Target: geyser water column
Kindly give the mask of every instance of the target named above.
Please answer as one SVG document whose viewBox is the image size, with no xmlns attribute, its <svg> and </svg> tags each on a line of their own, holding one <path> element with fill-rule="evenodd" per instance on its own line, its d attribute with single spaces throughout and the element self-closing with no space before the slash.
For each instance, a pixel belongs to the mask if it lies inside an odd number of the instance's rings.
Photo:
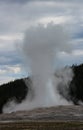
<svg viewBox="0 0 83 130">
<path fill-rule="evenodd" d="M 63 83 L 63 79 L 62 79 L 55 77 L 54 76 L 55 71 L 54 68 L 54 62 L 57 63 L 54 60 L 59 52 L 65 51 L 66 52 L 70 52 L 70 47 L 68 43 L 69 39 L 67 34 L 64 30 L 64 28 L 58 25 L 55 25 L 51 23 L 45 27 L 42 25 L 34 26 L 36 27 L 31 27 L 25 32 L 25 36 L 23 40 L 22 49 L 23 58 L 25 62 L 26 70 L 27 72 L 27 68 L 30 67 L 31 71 L 30 77 L 32 78 L 33 85 L 34 99 L 33 97 L 31 101 L 29 97 L 29 92 L 26 99 L 20 104 L 15 104 L 13 108 L 12 108 L 11 101 L 9 106 L 5 106 L 3 110 L 3 112 L 9 112 L 21 110 L 27 110 L 39 107 L 48 107 L 58 105 L 66 105 L 70 104 L 68 101 L 61 97 L 60 96 L 57 90 L 57 85 L 60 83 L 58 82 Z M 66 84 L 69 83 L 71 75 L 71 73 L 69 73 L 69 77 L 66 73 L 66 77 L 65 79 L 65 74 L 64 72 L 61 71 L 61 74 L 64 75 L 64 80 L 67 79 L 67 75 L 69 80 L 66 81 Z M 63 91 L 64 90 L 65 92 L 66 89 L 59 88 Z M 11 107 L 12 109 L 10 110 Z M 65 81 L 64 82 L 65 84 Z"/>
<path fill-rule="evenodd" d="M 56 58 L 56 53 L 60 51 L 69 51 L 68 38 L 67 34 L 65 32 L 61 26 L 50 23 L 45 28 L 43 25 L 39 25 L 34 27 L 30 27 L 26 32 L 23 43 L 23 55 L 25 60 L 25 64 L 29 65 L 29 66 L 31 69 L 31 75 L 33 83 L 34 91 L 35 92 L 34 103 L 35 101 L 37 102 L 37 106 L 47 106 L 56 104 L 55 101 L 56 96 L 55 95 L 54 88 L 52 84 L 53 83 L 49 83 L 49 79 L 51 81 L 54 71 L 54 55 Z"/>
</svg>

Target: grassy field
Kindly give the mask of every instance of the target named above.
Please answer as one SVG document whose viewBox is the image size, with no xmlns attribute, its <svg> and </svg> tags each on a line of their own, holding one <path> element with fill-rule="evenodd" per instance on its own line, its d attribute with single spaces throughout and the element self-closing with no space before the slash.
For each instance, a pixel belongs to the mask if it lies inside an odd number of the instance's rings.
<svg viewBox="0 0 83 130">
<path fill-rule="evenodd" d="M 16 121 L 18 122 L 8 122 L 0 123 L 0 130 L 82 130 L 83 128 L 83 123 L 79 122 L 42 122 L 38 121 L 34 122 L 20 121 L 21 122 Z"/>
</svg>

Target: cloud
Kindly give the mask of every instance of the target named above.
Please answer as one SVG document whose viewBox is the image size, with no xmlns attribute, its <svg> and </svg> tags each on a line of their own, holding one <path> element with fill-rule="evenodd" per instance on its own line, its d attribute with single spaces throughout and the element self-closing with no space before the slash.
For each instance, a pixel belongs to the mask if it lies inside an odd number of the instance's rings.
<svg viewBox="0 0 83 130">
<path fill-rule="evenodd" d="M 30 1 L 31 0 L 0 0 L 0 2 L 13 3 L 18 3 L 22 4 Z"/>
<path fill-rule="evenodd" d="M 5 72 L 6 74 L 9 73 L 14 72 L 12 73 L 16 74 L 21 72 L 21 67 L 18 63 L 17 65 L 11 65 L 13 66 L 9 65 L 0 66 L 1 67 L 0 72 L 4 74 Z"/>
<path fill-rule="evenodd" d="M 74 50 L 77 49 L 82 50 L 83 48 L 82 40 L 83 36 L 83 30 L 82 32 L 83 22 L 83 15 L 82 17 L 83 11 L 83 0 L 50 0 L 52 1 L 48 0 L 0 0 L 0 65 L 12 65 L 21 64 L 21 61 L 20 54 L 16 52 L 18 52 L 18 50 L 14 50 L 17 48 L 17 44 L 15 49 L 16 40 L 22 40 L 26 29 L 27 29 L 31 26 L 36 26 L 40 23 L 46 25 L 51 22 L 65 26 L 68 31 L 72 37 L 72 41 L 74 45 Z M 82 61 L 80 57 L 82 57 L 81 53 L 76 60 L 75 56 L 73 54 L 72 60 L 70 60 L 71 64 L 75 62 L 75 63 L 81 61 Z M 74 59 L 75 57 L 75 61 Z"/>
<path fill-rule="evenodd" d="M 70 16 L 66 17 L 68 16 L 57 16 L 59 17 L 56 16 L 54 17 L 45 17 L 38 20 L 38 23 L 46 24 L 46 25 L 51 22 L 55 23 L 56 24 L 63 24 L 64 23 L 65 25 L 66 21 L 68 23 L 71 19 L 71 17 Z"/>
<path fill-rule="evenodd" d="M 4 82 L 5 83 L 9 81 L 14 80 L 14 79 L 22 77 L 22 73 L 21 66 L 19 65 L 11 65 L 13 66 L 9 65 L 5 65 L 1 66 L 0 64 L 0 84 L 2 84 Z"/>
<path fill-rule="evenodd" d="M 3 75 L 5 76 L 0 76 L 0 85 L 4 83 L 7 83 L 14 80 L 16 78 L 12 77 L 8 76 L 9 75 Z"/>
<path fill-rule="evenodd" d="M 72 66 L 74 64 L 82 64 L 83 62 L 83 50 L 80 50 L 76 49 L 78 50 L 73 50 L 72 53 L 68 54 L 63 52 L 62 53 L 58 53 L 56 60 L 56 65 L 59 69 L 60 68 L 63 66 L 63 67 L 66 66 Z"/>
<path fill-rule="evenodd" d="M 43 2 L 39 1 L 40 2 L 32 1 L 34 2 L 30 2 L 25 4 L 12 4 L 12 2 L 11 2 L 7 4 L 5 2 L 0 5 L 1 6 L 0 11 L 1 12 L 0 15 L 0 29 L 1 33 L 8 33 L 6 34 L 11 33 L 22 32 L 24 30 L 32 24 L 37 23 L 39 19 L 45 19 L 45 17 L 56 17 L 54 18 L 59 19 L 57 18 L 63 15 L 65 21 L 66 15 L 68 18 L 68 15 L 73 15 L 73 9 L 74 8 L 71 8 L 72 4 L 72 2 L 70 2 L 70 4 L 67 2 L 66 1 L 64 2 L 59 1 L 59 2 L 54 1 L 50 2 L 51 1 L 44 1 L 46 2 L 42 1 Z M 74 3 L 74 7 L 75 5 L 77 3 Z M 18 2 L 21 3 L 21 1 Z M 74 10 L 78 10 L 76 9 L 74 9 Z M 15 0 L 14 2 L 16 2 Z M 6 17 L 7 16 L 9 17 Z"/>
<path fill-rule="evenodd" d="M 75 17 L 75 14 L 77 18 L 77 13 L 78 15 L 82 13 L 78 11 L 81 10 L 79 9 L 83 10 L 80 3 L 80 5 L 79 5 L 80 1 L 77 5 L 77 2 L 73 0 L 72 2 L 70 1 L 65 1 L 65 0 L 62 2 L 61 0 L 57 1 L 58 0 L 53 1 L 45 0 L 47 1 L 43 1 L 37 0 L 39 1 L 30 0 L 13 0 L 15 1 L 9 0 L 3 0 L 4 3 L 1 3 L 0 6 L 1 6 L 0 11 L 0 34 L 10 34 L 22 32 L 22 33 L 30 26 L 34 24 L 38 24 L 38 22 L 44 20 L 47 24 L 47 22 L 56 21 L 55 23 L 62 23 L 59 21 L 66 21 L 65 24 L 69 21 L 70 22 L 75 21 L 73 22 L 77 21 Z M 69 19 L 72 16 L 74 16 L 75 20 L 73 19 L 67 20 L 65 19 Z M 22 3 L 23 1 L 26 2 L 24 1 L 28 2 L 29 1 L 29 3 Z M 5 2 L 9 1 L 9 3 L 8 4 Z M 15 3 L 19 3 L 20 4 L 15 4 Z M 76 12 L 79 12 L 79 14 L 78 13 Z M 78 4 L 79 6 L 77 6 Z M 9 17 L 6 17 L 7 16 Z"/>
<path fill-rule="evenodd" d="M 20 64 L 21 62 L 21 58 L 16 51 L 2 51 L 4 52 L 0 52 L 0 65 L 11 65 Z"/>
<path fill-rule="evenodd" d="M 21 3 L 19 4 L 23 3 L 21 4 L 28 2 L 35 2 L 33 1 L 37 2 L 41 2 L 41 0 L 14 0 L 15 1 L 11 0 L 0 0 L 2 2 L 10 2 L 15 3 L 13 2 L 17 3 Z M 52 1 L 56 2 L 60 2 L 64 3 L 64 2 L 68 3 L 73 2 L 83 2 L 82 0 L 62 0 L 64 1 L 60 0 L 50 0 Z M 49 0 L 42 0 L 43 2 L 46 1 L 44 2 L 49 2 L 51 1 Z"/>
</svg>

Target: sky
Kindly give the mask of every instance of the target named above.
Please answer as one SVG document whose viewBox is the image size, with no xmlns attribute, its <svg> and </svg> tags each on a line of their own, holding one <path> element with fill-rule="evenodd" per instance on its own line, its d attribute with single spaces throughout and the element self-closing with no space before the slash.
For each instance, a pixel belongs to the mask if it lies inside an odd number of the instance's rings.
<svg viewBox="0 0 83 130">
<path fill-rule="evenodd" d="M 83 0 L 0 0 L 0 84 L 2 84 L 15 79 L 24 77 L 28 75 L 28 72 L 24 69 L 22 56 L 21 51 L 21 44 L 24 37 L 24 35 L 27 29 L 29 29 L 30 26 L 37 26 L 38 24 L 42 24 L 45 26 L 49 23 L 51 22 L 57 25 L 57 24 L 63 26 L 63 27 L 68 33 L 70 37 L 69 44 L 73 45 L 72 46 L 72 52 L 69 54 L 64 53 L 64 52 L 57 54 L 57 60 L 56 58 L 57 63 L 56 66 L 58 66 L 63 65 L 63 66 L 75 64 L 79 64 L 83 63 Z"/>
</svg>

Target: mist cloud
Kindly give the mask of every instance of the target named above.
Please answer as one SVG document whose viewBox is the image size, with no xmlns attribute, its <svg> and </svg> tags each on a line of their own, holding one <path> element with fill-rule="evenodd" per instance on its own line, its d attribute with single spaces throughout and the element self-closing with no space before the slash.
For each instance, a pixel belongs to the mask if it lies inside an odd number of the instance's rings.
<svg viewBox="0 0 83 130">
<path fill-rule="evenodd" d="M 70 104 L 67 100 L 63 98 L 61 100 L 61 96 L 59 95 L 57 87 L 58 87 L 58 84 L 63 83 L 63 79 L 64 81 L 63 87 L 68 85 L 72 78 L 72 76 L 68 68 L 66 71 L 61 71 L 61 73 L 59 71 L 59 75 L 61 74 L 64 78 L 61 79 L 60 76 L 57 80 L 56 76 L 54 77 L 55 70 L 54 67 L 54 58 L 55 60 L 58 52 L 64 52 L 62 51 L 69 53 L 71 48 L 68 43 L 69 39 L 67 34 L 61 26 L 55 25 L 51 23 L 45 27 L 42 25 L 31 27 L 25 32 L 25 36 L 23 42 L 22 48 L 23 58 L 25 62 L 26 70 L 27 72 L 27 67 L 29 66 L 31 70 L 30 77 L 32 81 L 32 87 L 34 94 L 32 101 L 30 100 L 28 94 L 26 99 L 22 104 L 18 105 L 14 108 L 15 112 L 17 110 L 23 110 L 32 109 L 38 107 L 46 107 L 58 105 L 66 105 Z M 63 94 L 67 96 L 67 89 L 65 88 L 61 88 L 60 84 L 59 90 L 63 91 Z M 27 84 L 27 80 L 25 80 L 26 85 Z M 66 95 L 65 93 L 66 91 Z"/>
<path fill-rule="evenodd" d="M 14 52 L 13 51 L 15 42 L 14 41 L 15 36 L 18 37 L 17 35 L 22 34 L 24 34 L 24 31 L 32 25 L 37 25 L 38 23 L 42 23 L 45 25 L 50 22 L 52 21 L 56 24 L 65 24 L 66 27 L 73 37 L 74 49 L 78 49 L 82 50 L 83 48 L 83 44 L 79 44 L 83 42 L 79 39 L 83 40 L 82 37 L 82 28 L 83 20 L 82 16 L 83 12 L 83 1 L 81 0 L 71 0 L 73 1 L 61 0 L 38 0 L 0 0 L 0 43 L 0 54 L 1 58 L 0 65 L 1 66 L 0 68 L 6 64 L 10 66 L 10 65 L 17 64 L 21 64 L 21 62 L 19 59 L 19 55 Z M 69 56 L 61 57 L 58 58 L 62 59 L 58 61 L 61 65 L 62 63 L 66 65 L 68 63 L 69 65 L 82 63 L 83 62 L 82 57 L 82 55 L 77 56 L 73 55 Z M 13 54 L 13 53 L 18 56 L 11 55 Z M 4 79 L 6 77 L 3 77 L 3 81 Z M 78 45 L 76 44 L 78 41 Z M 20 75 L 23 76 L 24 78 L 24 75 Z M 16 38 L 17 40 L 19 39 L 17 38 Z M 26 72 L 21 72 L 24 73 Z M 19 73 L 18 76 L 19 78 Z M 4 62 L 2 61 L 4 60 Z M 64 31 L 64 28 L 63 29 Z M 4 59 L 3 58 L 4 56 Z M 13 76 L 13 73 L 12 74 Z M 1 76 L 2 78 L 2 75 Z"/>
<path fill-rule="evenodd" d="M 34 73 L 36 74 L 40 73 L 40 68 L 38 69 L 37 65 L 39 66 L 43 66 L 44 63 L 44 66 L 46 61 L 46 66 L 49 66 L 49 63 L 47 63 L 49 60 L 50 59 L 52 60 L 50 61 L 53 65 L 53 59 L 59 52 L 63 52 L 64 51 L 69 53 L 71 50 L 71 48 L 68 42 L 69 40 L 69 38 L 67 34 L 62 27 L 63 26 L 58 25 L 55 25 L 51 23 L 46 26 L 48 27 L 44 27 L 43 25 L 41 25 L 34 27 L 29 28 L 26 32 L 25 37 L 23 43 L 23 54 L 25 59 L 28 59 L 24 61 L 28 62 L 28 66 L 30 62 L 30 66 L 32 70 L 33 75 Z M 46 60 L 44 60 L 44 58 L 45 56 Z M 43 63 L 42 60 L 43 60 L 45 61 Z M 35 69 L 32 68 L 36 67 L 35 68 Z M 44 72 L 46 69 L 45 67 L 45 69 Z M 35 67 L 34 65 L 35 63 Z M 44 67 L 43 68 L 44 70 Z M 36 72 L 33 72 L 34 71 Z"/>
</svg>

